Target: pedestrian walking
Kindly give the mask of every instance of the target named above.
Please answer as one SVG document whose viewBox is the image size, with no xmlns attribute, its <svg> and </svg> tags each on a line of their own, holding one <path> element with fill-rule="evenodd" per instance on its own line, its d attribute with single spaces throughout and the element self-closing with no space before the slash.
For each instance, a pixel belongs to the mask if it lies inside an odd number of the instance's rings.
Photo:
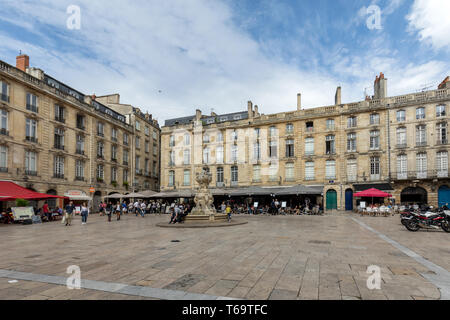
<svg viewBox="0 0 450 320">
<path fill-rule="evenodd" d="M 81 207 L 81 213 L 82 221 L 82 225 L 86 225 L 88 216 L 89 214 L 89 209 L 86 204 L 87 203 L 83 203 Z"/>
<path fill-rule="evenodd" d="M 73 213 L 75 209 L 75 207 L 72 201 L 70 201 L 68 205 L 65 208 L 65 220 L 66 226 L 71 226 L 72 219 L 73 217 Z"/>
<path fill-rule="evenodd" d="M 118 201 L 116 208 L 116 211 L 117 221 L 119 221 L 121 217 L 121 205 Z"/>
<path fill-rule="evenodd" d="M 140 212 L 140 202 L 136 200 L 134 204 L 134 208 L 136 216 L 137 217 Z"/>
<path fill-rule="evenodd" d="M 113 207 L 111 202 L 108 202 L 107 206 L 106 207 L 106 214 L 108 217 L 108 222 L 111 222 L 111 219 Z"/>
<path fill-rule="evenodd" d="M 228 222 L 231 222 L 231 215 L 232 209 L 231 211 L 231 206 L 228 204 L 226 208 L 226 211 Z"/>
</svg>

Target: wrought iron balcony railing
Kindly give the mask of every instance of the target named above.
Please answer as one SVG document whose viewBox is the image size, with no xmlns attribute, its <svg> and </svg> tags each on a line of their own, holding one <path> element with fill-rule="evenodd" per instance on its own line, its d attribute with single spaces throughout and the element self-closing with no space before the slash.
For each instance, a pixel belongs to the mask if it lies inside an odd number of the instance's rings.
<svg viewBox="0 0 450 320">
<path fill-rule="evenodd" d="M 449 178 L 449 171 L 447 170 L 426 170 L 428 171 L 423 171 L 421 172 L 417 171 L 413 171 L 397 172 L 391 173 L 391 179 L 396 180 L 417 180 L 430 179 L 445 178 Z"/>
</svg>

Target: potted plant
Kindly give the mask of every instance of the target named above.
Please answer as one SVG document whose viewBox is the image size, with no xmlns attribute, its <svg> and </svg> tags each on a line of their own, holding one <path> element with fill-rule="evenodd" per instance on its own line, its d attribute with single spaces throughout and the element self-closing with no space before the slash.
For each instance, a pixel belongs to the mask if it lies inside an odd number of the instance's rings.
<svg viewBox="0 0 450 320">
<path fill-rule="evenodd" d="M 97 177 L 97 182 L 99 183 L 103 183 L 104 180 L 101 178 Z"/>
<path fill-rule="evenodd" d="M 129 186 L 128 182 L 124 181 L 126 182 L 123 182 L 123 185 L 127 191 Z"/>
<path fill-rule="evenodd" d="M 29 206 L 29 202 L 27 200 L 23 199 L 16 199 L 16 207 L 27 207 Z"/>
<path fill-rule="evenodd" d="M 112 181 L 111 183 L 113 187 L 117 188 L 118 184 L 116 181 Z"/>
</svg>

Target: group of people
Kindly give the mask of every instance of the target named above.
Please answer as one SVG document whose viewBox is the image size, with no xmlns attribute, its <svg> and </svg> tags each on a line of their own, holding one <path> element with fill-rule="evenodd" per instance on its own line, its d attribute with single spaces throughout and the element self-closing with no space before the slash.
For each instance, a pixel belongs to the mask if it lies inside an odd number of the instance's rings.
<svg viewBox="0 0 450 320">
<path fill-rule="evenodd" d="M 277 199 L 273 199 L 270 205 L 267 204 L 263 206 L 259 205 L 256 203 L 252 204 L 248 204 L 228 203 L 230 207 L 232 213 L 237 214 L 245 214 L 256 215 L 260 214 L 281 215 L 317 215 L 324 211 L 323 210 L 320 205 L 314 205 L 310 202 L 306 202 L 305 204 L 292 207 L 283 206 Z M 220 207 L 220 211 L 224 213 L 225 202 L 224 201 Z"/>
<path fill-rule="evenodd" d="M 192 211 L 192 208 L 190 204 L 178 204 L 174 203 L 172 204 L 169 210 L 171 217 L 169 224 L 183 223 L 184 222 L 184 218 Z"/>
</svg>

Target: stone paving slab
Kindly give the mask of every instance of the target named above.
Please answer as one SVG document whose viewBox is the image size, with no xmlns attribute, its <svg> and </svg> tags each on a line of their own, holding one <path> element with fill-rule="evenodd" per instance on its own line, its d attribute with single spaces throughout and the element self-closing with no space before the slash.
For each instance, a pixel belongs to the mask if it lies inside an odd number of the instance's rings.
<svg viewBox="0 0 450 320">
<path fill-rule="evenodd" d="M 157 223 L 168 223 L 168 215 L 149 215 L 144 219 L 126 214 L 121 221 L 106 222 L 106 218 L 93 215 L 84 227 L 76 216 L 72 227 L 64 227 L 57 223 L 24 226 L 8 225 L 0 229 L 0 242 L 10 244 L 0 262 L 0 299 L 191 299 L 225 298 L 248 299 L 334 299 L 345 300 L 376 299 L 439 299 L 450 282 L 441 275 L 450 270 L 450 250 L 441 244 L 448 242 L 448 234 L 436 232 L 410 233 L 401 225 L 398 216 L 385 218 L 365 217 L 344 213 L 327 216 L 235 216 L 234 220 L 249 223 L 231 228 L 194 229 L 158 228 Z M 67 275 L 66 270 L 69 265 L 80 266 L 83 289 L 72 292 L 62 291 Z M 382 290 L 368 290 L 367 285 L 367 267 L 374 264 L 381 268 Z M 381 237 L 352 219 L 358 219 L 386 237 Z M 58 242 L 41 242 L 42 238 L 58 239 Z M 15 276 L 19 277 L 19 284 L 8 283 Z M 387 238 L 399 244 L 394 246 Z"/>
</svg>

